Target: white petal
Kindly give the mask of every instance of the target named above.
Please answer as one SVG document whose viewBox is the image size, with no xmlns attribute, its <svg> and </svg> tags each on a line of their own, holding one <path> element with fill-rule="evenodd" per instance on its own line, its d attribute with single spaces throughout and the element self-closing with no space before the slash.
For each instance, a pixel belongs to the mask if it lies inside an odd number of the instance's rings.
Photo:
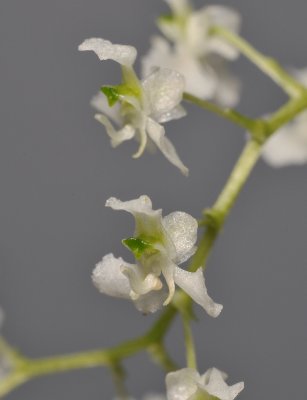
<svg viewBox="0 0 307 400">
<path fill-rule="evenodd" d="M 137 309 L 144 314 L 153 313 L 159 310 L 163 305 L 168 295 L 168 291 L 163 287 L 160 291 L 152 291 L 144 295 L 140 296 L 139 297 L 138 299 L 134 300 L 134 303 Z"/>
<path fill-rule="evenodd" d="M 95 114 L 95 119 L 103 125 L 106 129 L 106 131 L 111 140 L 111 143 L 112 147 L 116 147 L 122 143 L 123 142 L 129 140 L 133 138 L 135 134 L 135 130 L 132 126 L 128 124 L 123 127 L 122 129 L 116 130 L 113 126 L 109 119 L 104 115 L 100 114 Z"/>
<path fill-rule="evenodd" d="M 158 69 L 146 78 L 142 83 L 146 99 L 150 114 L 156 119 L 162 114 L 168 113 L 177 106 L 178 106 L 182 99 L 185 83 L 183 76 L 174 70 L 163 68 L 162 69 Z"/>
<path fill-rule="evenodd" d="M 275 167 L 280 167 L 290 165 L 300 165 L 307 162 L 307 117 L 306 120 L 298 119 L 284 127 L 274 134 L 265 145 L 262 153 L 263 157 L 267 163 Z"/>
<path fill-rule="evenodd" d="M 200 268 L 194 273 L 187 271 L 177 267 L 175 270 L 175 283 L 189 295 L 195 302 L 203 307 L 210 316 L 215 317 L 219 315 L 222 310 L 223 306 L 214 302 L 208 294 L 205 284 L 205 280 L 203 274 L 202 268 Z"/>
<path fill-rule="evenodd" d="M 122 119 L 120 113 L 120 106 L 117 102 L 114 106 L 110 107 L 108 104 L 106 97 L 100 92 L 99 91 L 92 99 L 90 105 L 100 113 L 104 114 L 108 117 L 119 126 L 122 125 Z"/>
<path fill-rule="evenodd" d="M 113 60 L 124 66 L 131 67 L 136 59 L 137 53 L 136 49 L 132 46 L 113 44 L 110 41 L 99 38 L 90 38 L 81 43 L 78 48 L 81 51 L 94 51 L 100 60 Z"/>
<path fill-rule="evenodd" d="M 162 273 L 165 279 L 169 291 L 168 296 L 165 300 L 163 304 L 164 305 L 165 305 L 169 304 L 173 297 L 175 292 L 175 287 L 174 276 L 176 265 L 166 258 L 164 260 L 162 257 L 161 262 L 161 267 Z"/>
<path fill-rule="evenodd" d="M 169 43 L 163 38 L 159 36 L 153 36 L 150 41 L 152 43 L 148 52 L 142 59 L 142 76 L 145 78 L 154 72 L 157 67 L 164 67 L 168 68 L 173 69 L 171 64 L 168 60 L 171 52 L 171 47 Z"/>
<path fill-rule="evenodd" d="M 241 22 L 241 18 L 238 12 L 233 9 L 232 8 L 220 5 L 211 5 L 204 8 L 210 19 L 212 25 L 222 26 L 234 32 L 238 32 L 240 28 Z"/>
<path fill-rule="evenodd" d="M 161 290 L 162 284 L 160 280 L 155 275 L 150 273 L 148 275 L 141 265 L 130 264 L 126 264 L 121 267 L 122 272 L 129 280 L 130 286 L 133 292 L 134 293 L 130 293 L 131 297 L 136 299 L 140 296 L 150 292 L 154 290 Z"/>
<path fill-rule="evenodd" d="M 224 107 L 233 107 L 237 105 L 240 99 L 241 85 L 240 80 L 230 74 L 224 64 L 219 65 L 213 64 L 218 77 L 218 81 L 215 94 L 214 99 L 217 103 Z"/>
<path fill-rule="evenodd" d="M 170 214 L 163 218 L 163 224 L 166 231 L 172 241 L 174 246 L 176 250 L 176 257 L 173 261 L 177 264 L 180 264 L 190 258 L 194 253 L 196 249 L 194 246 L 196 242 L 197 238 L 197 234 L 198 226 L 197 220 L 187 213 L 178 211 Z"/>
<path fill-rule="evenodd" d="M 142 235 L 152 237 L 164 235 L 164 229 L 162 223 L 162 209 L 156 210 L 152 210 L 152 203 L 149 197 L 144 194 L 137 199 L 129 201 L 123 202 L 113 197 L 107 200 L 106 205 L 108 207 L 110 207 L 115 210 L 121 210 L 126 211 L 130 213 L 135 217 L 136 227 L 135 232 L 135 236 Z"/>
<path fill-rule="evenodd" d="M 230 8 L 223 6 L 215 5 L 206 7 L 204 9 L 210 21 L 211 26 L 215 25 L 224 27 L 229 30 L 234 32 L 238 32 L 240 28 L 241 20 L 240 16 L 237 12 Z M 207 44 L 208 50 L 217 54 L 225 58 L 232 60 L 237 58 L 239 54 L 238 50 L 229 44 L 224 40 L 215 36 L 209 38 Z"/>
<path fill-rule="evenodd" d="M 188 400 L 197 390 L 197 382 L 200 378 L 198 373 L 195 369 L 185 368 L 174 372 L 168 373 L 166 377 L 167 397 L 168 400 Z"/>
<path fill-rule="evenodd" d="M 233 400 L 244 388 L 244 383 L 242 382 L 236 384 L 232 386 L 228 386 L 224 379 L 224 376 L 222 372 L 215 368 L 212 368 L 210 371 L 209 379 L 207 384 L 203 386 L 201 384 L 200 386 L 203 390 L 211 395 L 216 397 L 221 400 Z"/>
<path fill-rule="evenodd" d="M 186 14 L 186 12 L 188 12 L 190 8 L 190 5 L 188 0 L 165 0 L 168 4 L 171 9 L 172 9 L 173 13 L 179 15 Z"/>
<path fill-rule="evenodd" d="M 165 123 L 170 121 L 173 120 L 179 119 L 186 116 L 187 114 L 186 110 L 180 105 L 177 106 L 170 111 L 165 113 L 160 114 L 157 120 L 157 122 L 161 123 Z"/>
<path fill-rule="evenodd" d="M 182 173 L 187 176 L 189 172 L 188 168 L 183 164 L 178 155 L 174 147 L 170 141 L 165 137 L 165 131 L 163 127 L 152 119 L 148 117 L 147 124 L 147 131 L 149 136 L 156 145 L 168 160 L 174 165 L 179 168 Z"/>
<path fill-rule="evenodd" d="M 97 264 L 92 274 L 92 279 L 94 284 L 100 292 L 114 297 L 125 298 L 127 299 L 130 298 L 130 286 L 129 281 L 125 275 L 121 271 L 121 267 L 128 264 L 121 258 L 115 258 L 113 254 L 109 254 L 103 257 L 102 261 Z"/>
<path fill-rule="evenodd" d="M 213 98 L 218 84 L 218 79 L 214 70 L 209 65 L 202 65 L 200 60 L 188 51 L 188 49 L 184 46 L 178 46 L 172 47 L 163 39 L 159 37 L 153 37 L 151 43 L 151 47 L 149 51 L 142 61 L 143 72 L 143 76 L 146 76 L 150 73 L 157 67 L 165 67 L 177 71 L 183 75 L 185 79 L 185 91 L 202 98 Z M 159 118 L 157 122 L 162 122 Z"/>
</svg>

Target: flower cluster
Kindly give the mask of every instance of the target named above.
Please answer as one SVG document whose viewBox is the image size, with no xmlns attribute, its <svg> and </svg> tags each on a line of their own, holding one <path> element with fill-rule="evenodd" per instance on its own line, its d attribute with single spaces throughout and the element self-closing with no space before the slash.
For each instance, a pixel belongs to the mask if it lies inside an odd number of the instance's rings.
<svg viewBox="0 0 307 400">
<path fill-rule="evenodd" d="M 95 286 L 103 293 L 112 296 L 131 299 L 139 310 L 144 313 L 154 312 L 171 301 L 175 292 L 175 284 L 184 290 L 193 300 L 204 308 L 211 316 L 216 317 L 221 313 L 222 306 L 213 302 L 207 293 L 202 268 L 193 273 L 180 268 L 177 266 L 190 258 L 196 250 L 195 246 L 198 225 L 196 220 L 188 214 L 183 212 L 173 212 L 162 219 L 162 210 L 153 210 L 151 200 L 146 195 L 134 200 L 123 202 L 115 198 L 110 198 L 105 205 L 115 210 L 123 210 L 132 214 L 135 220 L 135 231 L 133 237 L 123 240 L 124 245 L 133 253 L 136 259 L 136 264 L 127 263 L 121 258 L 115 258 L 112 253 L 104 256 L 101 262 L 97 264 L 92 276 Z"/>
<path fill-rule="evenodd" d="M 189 0 L 166 0 L 171 9 L 172 14 L 159 17 L 158 26 L 166 38 L 159 36 L 153 37 L 150 50 L 143 60 L 143 73 L 145 77 L 158 66 L 171 68 L 181 73 L 185 78 L 187 91 L 202 98 L 215 100 L 224 106 L 233 106 L 239 101 L 239 81 L 228 72 L 225 61 L 237 59 L 238 51 L 221 38 L 211 34 L 212 26 L 222 26 L 233 32 L 238 32 L 240 25 L 240 16 L 230 8 L 217 5 L 204 7 L 196 11 L 192 7 Z"/>
<path fill-rule="evenodd" d="M 307 111 L 304 111 L 291 122 L 278 130 L 268 141 L 263 150 L 263 157 L 267 163 L 275 167 L 279 167 L 291 165 L 299 165 L 307 163 Z M 307 89 L 307 69 L 295 71 L 294 75 Z"/>
<path fill-rule="evenodd" d="M 184 89 L 184 78 L 178 72 L 168 69 L 155 69 L 151 74 L 141 81 L 137 77 L 133 68 L 137 53 L 136 49 L 131 46 L 113 44 L 106 40 L 98 38 L 92 38 L 84 41 L 79 47 L 79 51 L 94 51 L 100 60 L 114 60 L 122 66 L 123 83 L 117 86 L 102 86 L 102 92 L 95 96 L 92 101 L 92 105 L 99 112 L 94 116 L 100 123 L 104 125 L 111 140 L 111 145 L 115 147 L 127 140 L 134 138 L 139 142 L 139 148 L 134 155 L 135 159 L 143 154 L 145 148 L 151 149 L 158 148 L 170 162 L 180 169 L 184 175 L 188 175 L 188 169 L 181 161 L 173 145 L 165 135 L 164 127 L 160 124 L 185 116 L 185 111 L 180 104 Z M 113 124 L 118 125 L 117 130 Z"/>
</svg>

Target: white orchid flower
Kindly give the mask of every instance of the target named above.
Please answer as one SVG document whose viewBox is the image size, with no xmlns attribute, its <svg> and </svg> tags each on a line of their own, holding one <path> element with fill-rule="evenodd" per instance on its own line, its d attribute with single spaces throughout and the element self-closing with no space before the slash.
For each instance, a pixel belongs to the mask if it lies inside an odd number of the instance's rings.
<svg viewBox="0 0 307 400">
<path fill-rule="evenodd" d="M 281 167 L 291 165 L 301 165 L 307 163 L 307 111 L 304 111 L 291 122 L 279 129 L 268 141 L 264 146 L 262 155 L 267 163 L 274 167 Z M 307 68 L 302 70 L 294 72 L 294 76 L 307 88 Z"/>
<path fill-rule="evenodd" d="M 104 125 L 111 140 L 111 145 L 115 147 L 127 140 L 134 138 L 139 142 L 138 151 L 134 154 L 134 158 L 140 157 L 146 147 L 150 148 L 157 147 L 171 163 L 178 167 L 183 174 L 188 175 L 188 169 L 181 161 L 172 143 L 166 138 L 164 127 L 160 124 L 185 116 L 186 112 L 180 104 L 185 86 L 184 78 L 178 72 L 168 69 L 161 69 L 157 68 L 141 82 L 137 77 L 134 71 L 133 66 L 137 53 L 136 49 L 132 46 L 118 45 L 99 38 L 92 38 L 84 41 L 79 47 L 79 51 L 94 51 L 100 60 L 113 60 L 122 65 L 123 84 L 116 86 L 106 86 L 102 88 L 102 92 L 93 98 L 92 105 L 99 112 L 94 117 Z M 113 124 L 118 125 L 117 130 Z"/>
<path fill-rule="evenodd" d="M 170 373 L 166 375 L 167 397 L 168 400 L 234 400 L 240 392 L 244 389 L 244 383 L 242 382 L 230 386 L 224 381 L 228 378 L 226 374 L 215 368 L 209 369 L 205 374 L 201 375 L 194 369 L 186 368 Z"/>
<path fill-rule="evenodd" d="M 123 202 L 115 198 L 110 198 L 105 205 L 115 210 L 123 210 L 132 214 L 135 219 L 135 229 L 134 236 L 123 241 L 124 245 L 132 251 L 136 259 L 136 264 L 129 264 L 121 258 L 116 258 L 111 254 L 106 255 L 93 271 L 92 279 L 99 291 L 108 295 L 122 298 L 131 299 L 139 310 L 144 313 L 154 312 L 171 301 L 175 291 L 175 283 L 184 290 L 193 300 L 204 308 L 211 316 L 216 317 L 221 313 L 222 306 L 213 302 L 207 292 L 201 267 L 194 273 L 182 269 L 177 266 L 188 259 L 194 254 L 198 225 L 196 220 L 188 214 L 183 212 L 173 212 L 162 219 L 162 210 L 153 210 L 151 200 L 146 196 L 142 196 L 134 200 Z"/>
<path fill-rule="evenodd" d="M 207 6 L 197 11 L 193 10 L 188 0 L 166 0 L 173 13 L 169 16 L 161 17 L 158 22 L 159 28 L 169 41 L 159 37 L 153 37 L 150 51 L 143 59 L 143 72 L 145 76 L 157 66 L 170 68 L 180 72 L 186 79 L 186 91 L 202 98 L 215 100 L 224 106 L 233 106 L 239 101 L 239 81 L 228 72 L 224 60 L 235 60 L 238 56 L 238 51 L 221 38 L 211 35 L 210 31 L 213 26 L 219 25 L 235 32 L 239 31 L 240 17 L 236 12 L 229 8 L 222 6 Z"/>
</svg>

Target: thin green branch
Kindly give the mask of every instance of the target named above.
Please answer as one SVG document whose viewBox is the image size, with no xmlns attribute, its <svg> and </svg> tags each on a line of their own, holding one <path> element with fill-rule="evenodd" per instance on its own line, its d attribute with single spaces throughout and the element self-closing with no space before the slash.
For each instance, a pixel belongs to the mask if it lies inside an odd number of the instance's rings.
<svg viewBox="0 0 307 400">
<path fill-rule="evenodd" d="M 211 33 L 213 35 L 219 36 L 226 40 L 230 44 L 234 46 L 263 72 L 267 75 L 283 89 L 289 96 L 294 97 L 299 96 L 307 90 L 279 65 L 277 61 L 264 55 L 253 47 L 252 45 L 242 38 L 234 33 L 220 26 L 216 26 L 212 28 Z"/>
<path fill-rule="evenodd" d="M 191 322 L 190 318 L 186 315 L 182 315 L 183 328 L 185 341 L 186 351 L 187 368 L 192 368 L 197 370 L 197 364 L 195 347 L 194 342 L 193 335 L 190 323 Z"/>
<path fill-rule="evenodd" d="M 201 99 L 189 93 L 184 93 L 183 98 L 186 101 L 192 103 L 221 117 L 230 121 L 235 124 L 240 126 L 244 129 L 248 131 L 253 131 L 258 123 L 258 121 L 250 118 L 244 115 L 233 109 L 224 109 L 213 103 L 203 99 Z"/>
<path fill-rule="evenodd" d="M 177 369 L 178 369 L 178 367 L 172 359 L 168 353 L 163 343 L 155 343 L 150 346 L 149 346 L 147 350 L 152 359 L 155 363 L 159 365 L 167 372 L 173 371 Z"/>
</svg>

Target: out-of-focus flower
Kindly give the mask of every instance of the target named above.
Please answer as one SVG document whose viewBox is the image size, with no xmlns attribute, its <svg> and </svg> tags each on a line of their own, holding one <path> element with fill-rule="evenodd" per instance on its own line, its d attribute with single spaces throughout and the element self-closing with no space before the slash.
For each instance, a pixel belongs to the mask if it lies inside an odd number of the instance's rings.
<svg viewBox="0 0 307 400">
<path fill-rule="evenodd" d="M 239 101 L 239 81 L 229 73 L 226 67 L 225 60 L 235 60 L 238 56 L 238 51 L 221 38 L 211 34 L 212 27 L 217 25 L 222 26 L 233 32 L 238 32 L 240 25 L 240 16 L 230 8 L 216 5 L 203 7 L 195 12 L 188 0 L 166 0 L 172 10 L 172 14 L 160 17 L 158 21 L 158 26 L 168 41 L 159 36 L 153 37 L 151 47 L 148 53 L 143 59 L 143 72 L 145 76 L 157 66 L 170 68 L 180 72 L 186 79 L 186 91 L 202 98 L 215 100 L 224 106 L 233 106 Z"/>
<path fill-rule="evenodd" d="M 175 284 L 182 288 L 195 302 L 199 304 L 213 317 L 217 317 L 222 310 L 222 306 L 213 302 L 207 292 L 201 267 L 194 273 L 182 269 L 177 266 L 189 259 L 194 253 L 196 249 L 197 231 L 198 225 L 196 220 L 188 214 L 183 212 L 173 212 L 162 219 L 162 210 L 153 210 L 151 200 L 146 195 L 131 201 L 123 202 L 115 198 L 110 198 L 105 205 L 115 210 L 123 210 L 132 214 L 135 219 L 135 231 L 133 237 L 123 240 L 124 245 L 133 253 L 136 259 L 136 264 L 129 264 L 121 258 L 115 258 L 112 253 L 107 255 L 97 264 L 92 276 L 94 284 L 101 292 L 112 296 L 131 299 L 142 313 L 154 312 L 171 301 L 175 291 Z"/>
<path fill-rule="evenodd" d="M 134 154 L 135 158 L 141 156 L 145 148 L 151 148 L 158 147 L 165 157 L 184 174 L 188 175 L 188 169 L 184 166 L 171 142 L 166 138 L 164 127 L 160 124 L 185 116 L 186 112 L 180 104 L 184 89 L 184 78 L 178 72 L 168 69 L 155 68 L 144 80 L 140 81 L 134 72 L 133 65 L 137 55 L 136 49 L 131 46 L 113 44 L 109 41 L 98 38 L 92 38 L 84 41 L 79 47 L 79 51 L 94 51 L 100 60 L 113 60 L 121 64 L 123 81 L 119 86 L 102 86 L 102 92 L 93 98 L 92 105 L 99 113 L 95 115 L 96 119 L 104 125 L 111 140 L 111 145 L 115 147 L 127 140 L 134 138 L 139 142 L 138 151 Z M 114 127 L 113 123 L 118 127 Z"/>
<path fill-rule="evenodd" d="M 143 400 L 167 400 L 165 396 L 157 394 L 149 394 L 145 395 L 142 399 Z M 130 398 L 126 400 L 136 400 L 133 398 L 128 397 Z M 120 399 L 115 399 L 118 400 Z"/>
<path fill-rule="evenodd" d="M 7 345 L 1 338 L 1 333 L 0 335 L 0 390 L 1 388 L 1 383 L 10 375 L 13 370 L 14 366 L 13 365 L 13 361 Z M 4 313 L 2 309 L 0 307 L 0 334 L 3 323 L 4 319 Z"/>
<path fill-rule="evenodd" d="M 236 398 L 238 394 L 244 389 L 244 383 L 242 382 L 230 386 L 224 381 L 228 378 L 226 374 L 215 368 L 209 369 L 205 374 L 201 375 L 194 369 L 186 368 L 168 374 L 166 378 L 167 394 L 167 400 L 232 400 Z"/>
<path fill-rule="evenodd" d="M 304 111 L 291 122 L 279 129 L 268 141 L 265 145 L 262 153 L 263 157 L 267 163 L 274 167 L 279 167 L 291 165 L 301 165 L 307 163 L 307 111 Z M 294 76 L 304 85 L 307 87 L 307 68 L 302 70 L 294 72 Z"/>
</svg>

